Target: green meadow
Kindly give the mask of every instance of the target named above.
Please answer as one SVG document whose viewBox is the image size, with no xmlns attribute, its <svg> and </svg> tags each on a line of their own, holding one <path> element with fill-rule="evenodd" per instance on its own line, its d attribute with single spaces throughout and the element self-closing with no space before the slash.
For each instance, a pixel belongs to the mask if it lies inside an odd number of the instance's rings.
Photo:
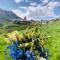
<svg viewBox="0 0 60 60">
<path fill-rule="evenodd" d="M 38 22 L 37 25 L 39 28 L 40 26 L 40 30 L 38 31 L 40 31 L 45 34 L 46 34 L 47 38 L 47 39 L 46 43 L 47 41 L 46 47 L 48 48 L 49 52 L 49 60 L 60 60 L 60 21 L 53 21 L 46 24 L 42 24 L 41 27 Z M 29 29 L 32 29 L 33 25 L 34 24 L 30 25 L 29 26 L 27 25 L 12 25 L 14 26 L 10 25 L 5 25 L 1 27 L 0 28 L 0 60 L 13 60 L 8 56 L 10 55 L 6 55 L 5 57 L 4 52 L 4 51 L 6 48 L 6 46 L 10 43 L 8 43 L 5 41 L 9 39 L 5 39 L 8 37 L 6 35 L 12 31 L 18 30 L 17 31 L 22 33 L 26 30 L 27 26 Z M 7 31 L 7 29 L 10 30 L 8 29 L 9 27 L 11 31 Z"/>
</svg>

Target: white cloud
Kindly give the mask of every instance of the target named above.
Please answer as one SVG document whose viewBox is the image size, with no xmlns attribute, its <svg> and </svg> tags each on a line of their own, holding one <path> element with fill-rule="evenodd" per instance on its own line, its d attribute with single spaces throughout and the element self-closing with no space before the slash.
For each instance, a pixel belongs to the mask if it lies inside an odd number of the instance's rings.
<svg viewBox="0 0 60 60">
<path fill-rule="evenodd" d="M 27 11 L 28 15 L 26 16 L 29 16 L 33 18 L 37 17 L 37 18 L 41 16 L 55 16 L 54 12 L 53 11 L 48 9 L 47 6 L 41 7 L 43 6 L 38 5 L 37 7 L 31 7 L 33 6 L 28 7 L 29 9 Z M 31 8 L 32 8 L 32 9 L 31 10 Z"/>
<path fill-rule="evenodd" d="M 27 7 L 21 6 L 18 8 L 21 9 L 27 10 Z"/>
<path fill-rule="evenodd" d="M 16 9 L 11 11 L 13 11 L 13 13 L 14 13 L 18 16 L 23 18 L 25 15 L 21 10 Z"/>
<path fill-rule="evenodd" d="M 36 7 L 31 6 L 27 7 L 27 9 L 25 13 L 23 11 L 19 10 L 13 10 L 13 12 L 17 14 L 19 16 L 23 18 L 25 16 L 27 16 L 27 18 L 32 19 L 38 19 L 38 17 L 43 16 L 54 16 L 56 15 L 52 12 L 54 11 L 48 10 L 49 9 L 45 6 L 43 7 L 39 5 Z"/>
<path fill-rule="evenodd" d="M 48 9 L 53 9 L 58 6 L 60 6 L 60 3 L 58 2 L 49 2 L 47 5 Z"/>
<path fill-rule="evenodd" d="M 17 3 L 18 3 L 22 1 L 23 0 L 13 0 Z"/>
<path fill-rule="evenodd" d="M 42 6 L 39 4 L 34 3 L 30 3 L 30 6 L 28 7 L 20 7 L 18 8 L 22 8 L 26 10 L 24 13 L 23 11 L 18 9 L 12 11 L 15 13 L 15 14 L 23 18 L 25 16 L 27 16 L 28 19 L 40 19 L 41 16 L 45 17 L 49 16 L 56 17 L 56 14 L 54 12 L 54 8 L 60 5 L 59 2 L 51 2 L 53 1 L 49 2 L 46 6 Z M 53 5 L 52 6 L 52 4 L 53 4 Z M 35 7 L 35 5 L 36 5 L 36 6 Z"/>
<path fill-rule="evenodd" d="M 42 0 L 43 4 L 47 3 L 49 0 Z"/>
<path fill-rule="evenodd" d="M 30 3 L 31 6 L 36 6 L 37 4 L 35 1 L 34 3 Z"/>
</svg>

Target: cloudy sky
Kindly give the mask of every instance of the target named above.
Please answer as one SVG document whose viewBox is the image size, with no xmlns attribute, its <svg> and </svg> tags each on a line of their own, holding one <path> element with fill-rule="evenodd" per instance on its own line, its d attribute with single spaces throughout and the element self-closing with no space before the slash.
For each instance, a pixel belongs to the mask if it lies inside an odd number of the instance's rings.
<svg viewBox="0 0 60 60">
<path fill-rule="evenodd" d="M 11 10 L 12 11 L 17 15 L 23 18 L 25 16 L 27 16 L 27 19 L 38 19 L 36 20 L 41 19 L 50 19 L 55 18 L 60 16 L 60 0 L 0 0 L 0 8 L 7 10 Z"/>
</svg>

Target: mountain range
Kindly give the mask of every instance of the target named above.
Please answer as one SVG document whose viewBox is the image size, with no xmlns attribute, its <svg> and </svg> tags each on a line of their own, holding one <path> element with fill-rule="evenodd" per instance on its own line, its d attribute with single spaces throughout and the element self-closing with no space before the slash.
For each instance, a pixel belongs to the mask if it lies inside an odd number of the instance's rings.
<svg viewBox="0 0 60 60">
<path fill-rule="evenodd" d="M 0 23 L 3 22 L 8 21 L 12 21 L 13 19 L 17 19 L 21 20 L 23 18 L 19 17 L 11 11 L 7 11 L 7 10 L 0 9 Z"/>
</svg>

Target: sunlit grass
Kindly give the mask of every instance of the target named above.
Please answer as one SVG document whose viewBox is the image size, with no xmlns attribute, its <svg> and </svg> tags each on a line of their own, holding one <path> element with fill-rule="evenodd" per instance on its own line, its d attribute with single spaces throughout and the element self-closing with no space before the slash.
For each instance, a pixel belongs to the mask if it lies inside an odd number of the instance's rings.
<svg viewBox="0 0 60 60">
<path fill-rule="evenodd" d="M 49 60 L 60 60 L 60 22 L 51 22 L 53 23 L 49 23 L 45 25 L 42 25 L 41 30 L 43 33 L 44 35 L 45 33 L 48 37 L 48 41 L 47 39 L 48 44 L 46 44 L 46 46 L 49 50 Z M 7 44 L 8 46 L 8 43 L 6 41 L 6 36 L 5 38 L 4 33 L 5 32 L 6 35 L 7 33 L 5 31 L 3 32 L 3 29 L 2 32 L 3 34 L 0 34 L 0 60 L 8 59 L 11 60 L 9 56 L 7 55 L 6 57 L 4 54 L 4 52 L 3 52 L 6 47 Z M 21 30 L 20 28 L 20 31 L 17 32 L 20 34 L 26 31 L 25 27 L 23 31 L 23 29 Z M 39 27 L 40 27 L 39 23 L 38 26 Z M 31 27 L 32 26 L 28 27 L 31 28 Z M 19 26 L 18 29 L 19 30 Z M 21 28 L 23 28 L 22 26 Z M 17 31 L 17 28 L 16 29 Z M 40 29 L 39 30 L 40 32 Z"/>
</svg>

